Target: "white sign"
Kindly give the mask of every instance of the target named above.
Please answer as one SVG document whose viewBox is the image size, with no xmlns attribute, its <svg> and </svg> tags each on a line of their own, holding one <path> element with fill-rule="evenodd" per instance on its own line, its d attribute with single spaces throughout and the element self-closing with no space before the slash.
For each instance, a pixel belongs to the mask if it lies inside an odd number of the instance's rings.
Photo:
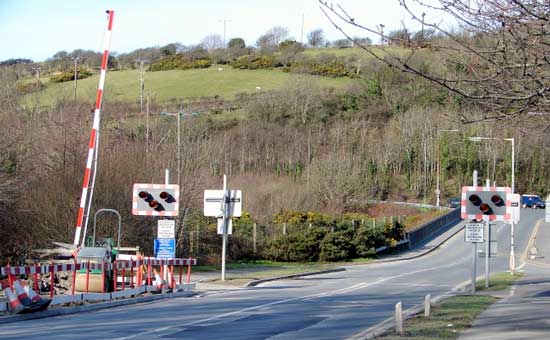
<svg viewBox="0 0 550 340">
<path fill-rule="evenodd" d="M 157 238 L 162 239 L 174 239 L 175 237 L 175 220 L 158 220 L 158 227 Z"/>
<path fill-rule="evenodd" d="M 516 224 L 518 224 L 520 220 L 521 195 L 517 194 L 509 194 L 510 199 L 511 203 L 511 213 L 512 221 Z"/>
<path fill-rule="evenodd" d="M 218 218 L 217 221 L 217 231 L 219 235 L 223 235 L 223 218 Z M 227 220 L 227 233 L 228 235 L 232 234 L 232 220 L 233 219 L 229 218 Z"/>
<path fill-rule="evenodd" d="M 223 204 L 224 190 L 204 190 L 204 216 L 217 217 L 223 217 Z M 229 198 L 228 217 L 240 217 L 242 213 L 242 194 L 241 190 L 229 190 Z"/>
<path fill-rule="evenodd" d="M 484 231 L 483 223 L 468 223 L 465 227 L 465 241 L 468 242 L 476 243 L 480 243 L 484 241 L 484 235 L 483 231 Z"/>
</svg>

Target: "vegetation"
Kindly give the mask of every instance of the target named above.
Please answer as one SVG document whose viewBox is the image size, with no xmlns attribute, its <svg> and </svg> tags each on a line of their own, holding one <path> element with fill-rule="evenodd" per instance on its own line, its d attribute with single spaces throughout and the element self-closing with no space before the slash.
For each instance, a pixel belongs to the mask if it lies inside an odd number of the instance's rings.
<svg viewBox="0 0 550 340">
<path fill-rule="evenodd" d="M 329 50 L 319 31 L 309 37 L 310 48 L 290 39 L 286 29 L 274 26 L 258 39 L 256 48 L 234 39 L 227 48 L 220 48 L 220 36 L 205 37 L 200 46 L 187 46 L 177 43 L 142 49 L 110 58 L 103 104 L 98 172 L 92 207 L 115 207 L 124 217 L 123 243 L 149 249 L 155 233 L 148 218 L 131 216 L 129 201 L 133 182 L 164 182 L 163 168 L 181 176 L 181 196 L 177 235 L 178 255 L 195 255 L 210 263 L 217 263 L 220 244 L 214 220 L 202 217 L 202 191 L 219 186 L 222 174 L 229 174 L 230 186 L 244 191 L 247 216 L 235 221 L 229 248 L 230 259 L 327 260 L 341 260 L 369 256 L 380 245 L 392 245 L 409 225 L 421 223 L 424 218 L 416 216 L 369 230 L 368 223 L 358 225 L 359 218 L 346 218 L 350 214 L 374 215 L 369 200 L 389 200 L 434 203 L 436 180 L 439 173 L 443 200 L 458 195 L 461 185 L 471 182 L 470 173 L 475 169 L 501 186 L 511 182 L 511 150 L 503 138 L 515 138 L 516 191 L 546 195 L 550 177 L 547 127 L 548 116 L 541 115 L 510 121 L 467 120 L 466 115 L 471 113 L 483 119 L 484 106 L 445 86 L 434 86 L 434 81 L 414 73 L 462 76 L 486 63 L 453 63 L 441 53 L 459 41 L 476 42 L 467 32 L 450 32 L 448 37 L 428 31 L 391 33 L 392 39 L 376 46 L 366 39 L 350 37 L 347 42 L 328 42 Z M 77 101 L 73 97 L 72 83 L 51 83 L 54 72 L 69 72 L 75 63 L 96 73 L 102 55 L 91 51 L 58 52 L 42 64 L 26 60 L 8 61 L 0 69 L 0 236 L 8 246 L 0 250 L 0 257 L 22 261 L 32 249 L 44 247 L 51 240 L 68 242 L 72 240 L 91 123 L 90 111 L 97 87 L 97 75 L 78 81 Z M 509 101 L 511 111 L 525 104 L 544 109 L 549 63 L 536 64 L 536 74 L 517 74 L 516 69 L 498 74 L 523 80 L 532 76 L 526 88 L 511 87 L 521 95 L 543 86 L 543 91 L 527 100 Z M 183 118 L 181 126 L 181 144 L 178 149 L 174 116 L 159 116 L 160 111 L 175 112 L 197 113 Z M 523 46 L 532 56 L 545 49 L 528 39 Z M 97 233 L 113 235 L 114 221 L 106 220 Z M 144 105 L 140 105 L 140 67 L 144 74 Z M 468 139 L 471 135 L 495 138 L 478 144 Z M 252 249 L 253 223 L 257 223 L 257 250 Z M 297 212 L 287 215 L 287 211 L 316 212 L 314 219 Z M 288 232 L 282 236 L 281 223 L 287 223 Z M 457 50 L 455 61 L 465 56 L 464 51 Z M 547 33 L 543 30 L 540 41 L 546 44 Z M 482 41 L 487 42 L 491 34 L 481 34 Z M 210 64 L 208 68 L 179 69 Z M 500 99 L 493 102 L 498 109 L 504 104 Z M 460 129 L 459 133 L 442 133 L 450 129 Z M 503 54 L 494 55 L 502 66 Z M 387 68 L 388 61 L 401 62 Z"/>
</svg>

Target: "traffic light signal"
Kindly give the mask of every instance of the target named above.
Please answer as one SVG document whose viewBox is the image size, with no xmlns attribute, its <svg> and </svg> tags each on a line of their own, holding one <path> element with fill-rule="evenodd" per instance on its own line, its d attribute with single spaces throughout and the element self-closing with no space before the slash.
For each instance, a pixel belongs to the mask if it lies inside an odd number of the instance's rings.
<svg viewBox="0 0 550 340">
<path fill-rule="evenodd" d="M 134 184 L 133 192 L 132 211 L 132 215 L 161 216 L 177 216 L 179 211 L 179 185 L 145 184 Z"/>
<path fill-rule="evenodd" d="M 509 221 L 511 217 L 511 201 L 507 200 L 507 196 L 511 194 L 511 189 L 508 187 L 470 187 L 466 186 L 462 188 L 461 211 L 461 217 L 464 219 L 475 219 L 479 220 L 483 219 L 499 221 Z"/>
</svg>

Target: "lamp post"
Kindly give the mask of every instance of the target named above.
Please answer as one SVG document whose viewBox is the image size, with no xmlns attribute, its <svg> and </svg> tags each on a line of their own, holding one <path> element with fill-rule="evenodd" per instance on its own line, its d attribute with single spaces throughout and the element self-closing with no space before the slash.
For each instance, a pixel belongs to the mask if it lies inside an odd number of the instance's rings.
<svg viewBox="0 0 550 340">
<path fill-rule="evenodd" d="M 456 129 L 447 129 L 445 130 L 437 130 L 436 136 L 437 156 L 437 161 L 436 172 L 437 170 L 436 179 L 436 207 L 439 208 L 440 206 L 440 196 L 441 192 L 440 187 L 440 159 L 439 140 L 439 136 L 441 132 L 460 132 L 460 130 Z"/>
<path fill-rule="evenodd" d="M 511 156 L 512 160 L 511 169 L 511 190 L 512 194 L 515 193 L 515 142 L 514 138 L 503 138 L 481 137 L 471 137 L 468 139 L 472 141 L 495 140 L 503 140 L 511 142 Z M 515 268 L 515 261 L 514 238 L 514 223 L 513 218 L 510 222 L 511 228 L 511 234 L 510 257 L 509 263 L 510 271 L 513 276 Z"/>
</svg>

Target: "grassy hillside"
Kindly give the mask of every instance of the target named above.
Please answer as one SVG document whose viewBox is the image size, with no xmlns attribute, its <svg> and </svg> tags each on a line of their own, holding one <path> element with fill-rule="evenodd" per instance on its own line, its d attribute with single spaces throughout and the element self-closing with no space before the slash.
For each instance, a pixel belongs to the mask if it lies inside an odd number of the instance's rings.
<svg viewBox="0 0 550 340">
<path fill-rule="evenodd" d="M 238 70 L 224 65 L 203 69 L 145 72 L 145 91 L 150 93 L 159 102 L 164 102 L 174 98 L 183 98 L 207 96 L 220 96 L 227 99 L 233 99 L 236 94 L 246 92 L 255 92 L 257 86 L 264 90 L 271 90 L 279 88 L 296 76 L 277 70 Z M 105 99 L 111 101 L 120 101 L 135 102 L 139 101 L 139 70 L 125 70 L 124 71 L 108 72 L 105 87 Z M 46 87 L 42 92 L 29 95 L 26 99 L 26 105 L 33 105 L 49 105 L 58 100 L 72 100 L 74 95 L 73 88 L 73 82 L 59 83 L 50 83 L 44 80 Z M 77 96 L 79 100 L 85 100 L 94 101 L 98 82 L 98 75 L 78 81 Z M 346 78 L 333 78 L 314 76 L 306 76 L 316 80 L 321 87 L 329 87 L 342 88 L 354 80 Z"/>
</svg>

